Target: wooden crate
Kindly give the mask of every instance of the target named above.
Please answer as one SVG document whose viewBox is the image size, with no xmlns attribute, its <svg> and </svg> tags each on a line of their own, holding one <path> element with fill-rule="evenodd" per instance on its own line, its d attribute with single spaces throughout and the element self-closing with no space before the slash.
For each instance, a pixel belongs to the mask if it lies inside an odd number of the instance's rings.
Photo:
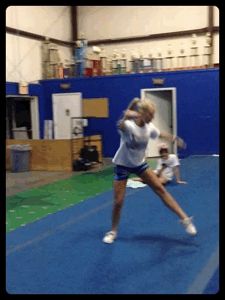
<svg viewBox="0 0 225 300">
<path fill-rule="evenodd" d="M 30 153 L 30 171 L 73 171 L 73 161 L 79 157 L 79 153 L 85 142 L 87 144 L 96 146 L 99 153 L 99 159 L 102 163 L 102 140 L 100 135 L 94 135 L 92 136 L 83 138 L 68 140 L 22 140 L 10 139 L 6 140 L 6 170 L 11 170 L 10 149 L 7 148 L 8 145 L 21 144 L 19 145 L 29 144 L 32 149 Z"/>
<path fill-rule="evenodd" d="M 18 140 L 12 139 L 14 140 L 6 140 L 6 146 L 16 144 L 22 144 L 20 145 L 29 144 L 32 149 L 30 153 L 30 170 L 33 171 L 72 171 L 72 164 L 71 160 L 72 156 L 71 149 L 71 140 Z M 6 169 L 9 170 L 11 169 L 10 154 L 10 149 L 6 149 Z"/>
</svg>

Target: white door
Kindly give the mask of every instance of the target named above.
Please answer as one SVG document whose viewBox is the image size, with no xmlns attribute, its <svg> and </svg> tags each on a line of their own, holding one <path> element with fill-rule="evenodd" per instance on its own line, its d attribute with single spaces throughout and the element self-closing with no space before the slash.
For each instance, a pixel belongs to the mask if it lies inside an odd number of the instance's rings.
<svg viewBox="0 0 225 300">
<path fill-rule="evenodd" d="M 176 135 L 176 89 L 174 88 L 157 88 L 155 89 L 145 89 L 141 90 L 141 97 L 150 99 L 154 103 L 156 107 L 156 112 L 154 118 L 152 122 L 160 131 L 170 133 Z M 177 154 L 177 150 L 176 145 L 160 139 L 152 140 L 152 138 L 149 142 L 146 152 L 146 157 L 155 157 L 159 156 L 158 147 L 159 143 L 165 142 L 169 145 L 169 149 L 170 153 L 174 153 Z"/>
<path fill-rule="evenodd" d="M 54 94 L 52 95 L 53 105 L 53 116 L 54 138 L 56 139 L 71 139 L 72 137 L 72 133 L 71 118 L 82 118 L 82 97 L 81 93 L 64 93 L 60 94 Z"/>
<path fill-rule="evenodd" d="M 39 139 L 39 121 L 38 104 L 38 98 L 36 97 L 32 97 L 34 98 L 31 98 L 31 114 L 32 130 L 32 139 Z"/>
</svg>

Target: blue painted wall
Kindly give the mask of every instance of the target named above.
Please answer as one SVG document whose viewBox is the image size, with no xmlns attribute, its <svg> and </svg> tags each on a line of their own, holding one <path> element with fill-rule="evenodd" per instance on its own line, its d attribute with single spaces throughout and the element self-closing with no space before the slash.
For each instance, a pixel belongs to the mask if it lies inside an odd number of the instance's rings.
<svg viewBox="0 0 225 300">
<path fill-rule="evenodd" d="M 197 70 L 142 74 L 119 75 L 100 77 L 45 80 L 40 81 L 40 85 L 32 85 L 31 92 L 40 95 L 39 101 L 39 105 L 41 137 L 43 138 L 43 123 L 45 119 L 52 119 L 52 93 L 60 93 L 81 92 L 83 98 L 92 98 L 107 97 L 109 100 L 109 118 L 89 119 L 89 125 L 85 130 L 85 135 L 96 134 L 101 134 L 103 138 L 103 155 L 106 157 L 112 157 L 119 146 L 119 136 L 116 129 L 116 122 L 121 116 L 123 111 L 134 97 L 140 97 L 141 89 L 159 87 L 152 84 L 152 78 L 164 78 L 165 80 L 163 87 L 175 87 L 177 92 L 177 122 L 178 134 L 185 139 L 188 145 L 187 149 L 179 152 L 180 157 L 184 157 L 190 155 L 204 155 L 208 154 L 219 153 L 219 69 L 212 69 L 208 70 Z M 62 90 L 59 84 L 63 82 L 70 83 L 71 87 L 66 90 Z"/>
<path fill-rule="evenodd" d="M 12 82 L 6 82 L 6 95 L 18 95 L 18 83 Z"/>
</svg>

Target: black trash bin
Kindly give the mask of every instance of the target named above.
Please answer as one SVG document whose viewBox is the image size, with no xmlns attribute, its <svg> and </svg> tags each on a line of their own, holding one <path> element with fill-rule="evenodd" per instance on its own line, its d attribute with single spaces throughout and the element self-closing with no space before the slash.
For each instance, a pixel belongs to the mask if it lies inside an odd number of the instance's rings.
<svg viewBox="0 0 225 300">
<path fill-rule="evenodd" d="M 10 150 L 11 167 L 11 171 L 14 172 L 25 172 L 30 170 L 30 153 L 31 149 L 30 145 L 20 145 L 16 144 L 18 145 L 11 145 L 8 147 Z"/>
</svg>

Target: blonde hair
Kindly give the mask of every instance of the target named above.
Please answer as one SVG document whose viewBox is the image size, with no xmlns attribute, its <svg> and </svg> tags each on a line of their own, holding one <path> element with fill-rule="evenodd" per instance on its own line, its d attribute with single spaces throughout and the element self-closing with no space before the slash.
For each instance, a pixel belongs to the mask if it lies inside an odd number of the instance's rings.
<svg viewBox="0 0 225 300">
<path fill-rule="evenodd" d="M 156 109 L 154 103 L 152 103 L 149 99 L 143 98 L 144 99 L 134 98 L 129 104 L 127 109 L 137 111 L 140 113 L 147 112 L 153 115 L 154 115 Z"/>
<path fill-rule="evenodd" d="M 139 112 L 140 114 L 147 113 L 151 114 L 153 117 L 155 112 L 155 107 L 154 103 L 153 103 L 148 99 L 141 99 L 136 97 L 130 102 L 127 108 L 127 110 L 130 110 Z M 124 117 L 123 117 L 117 122 L 117 126 L 119 127 L 124 119 Z"/>
</svg>

